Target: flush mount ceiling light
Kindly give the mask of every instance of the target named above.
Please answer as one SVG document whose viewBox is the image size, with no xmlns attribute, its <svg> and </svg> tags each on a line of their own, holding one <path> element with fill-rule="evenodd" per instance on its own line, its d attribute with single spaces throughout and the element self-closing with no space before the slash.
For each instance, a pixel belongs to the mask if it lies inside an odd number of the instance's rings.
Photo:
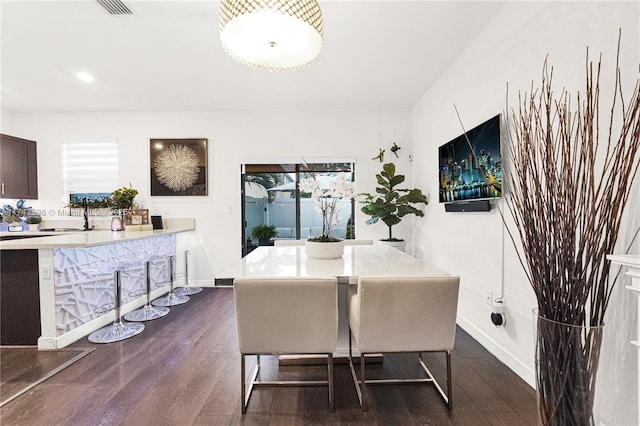
<svg viewBox="0 0 640 426">
<path fill-rule="evenodd" d="M 323 31 L 322 12 L 316 0 L 222 0 L 220 6 L 220 20 L 219 25 L 221 44 L 228 53 L 237 60 L 252 67 L 274 71 L 294 70 L 311 62 L 317 57 L 323 47 Z"/>
<path fill-rule="evenodd" d="M 93 82 L 95 79 L 92 75 L 86 72 L 78 72 L 75 77 L 84 82 L 90 83 L 88 82 Z"/>
</svg>

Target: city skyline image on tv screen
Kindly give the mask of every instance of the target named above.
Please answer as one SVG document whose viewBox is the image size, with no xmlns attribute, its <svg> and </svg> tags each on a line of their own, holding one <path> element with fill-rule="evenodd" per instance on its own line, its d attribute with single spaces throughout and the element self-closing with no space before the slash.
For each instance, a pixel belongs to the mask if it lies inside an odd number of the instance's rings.
<svg viewBox="0 0 640 426">
<path fill-rule="evenodd" d="M 439 197 L 439 202 L 449 202 L 479 199 L 497 198 L 501 196 L 502 174 L 500 146 L 500 114 L 466 132 L 466 138 L 464 134 L 439 147 L 439 180 L 440 184 Z"/>
</svg>

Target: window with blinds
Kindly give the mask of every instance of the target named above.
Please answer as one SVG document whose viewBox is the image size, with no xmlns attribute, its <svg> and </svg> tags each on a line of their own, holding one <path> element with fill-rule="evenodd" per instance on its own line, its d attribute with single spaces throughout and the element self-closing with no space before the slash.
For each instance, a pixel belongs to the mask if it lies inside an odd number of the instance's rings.
<svg viewBox="0 0 640 426">
<path fill-rule="evenodd" d="M 64 188 L 66 193 L 92 193 L 111 192 L 117 188 L 119 183 L 118 172 L 118 142 L 100 142 L 98 143 L 67 143 L 63 145 L 63 160 Z"/>
</svg>

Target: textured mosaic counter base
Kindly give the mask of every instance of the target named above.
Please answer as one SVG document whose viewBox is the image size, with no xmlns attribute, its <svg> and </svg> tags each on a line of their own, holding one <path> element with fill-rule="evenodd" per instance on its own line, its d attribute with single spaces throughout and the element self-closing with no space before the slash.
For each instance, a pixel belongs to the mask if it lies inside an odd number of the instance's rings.
<svg viewBox="0 0 640 426">
<path fill-rule="evenodd" d="M 168 256 L 176 254 L 176 235 L 163 235 L 161 236 L 79 249 L 55 249 L 54 254 L 54 277 L 56 300 L 56 327 L 58 337 L 112 310 L 115 306 L 114 271 L 118 265 L 124 268 L 121 274 L 121 304 L 123 305 L 145 295 L 146 291 L 145 274 L 145 261 L 153 257 L 150 270 L 152 289 L 166 284 L 170 281 Z"/>
</svg>

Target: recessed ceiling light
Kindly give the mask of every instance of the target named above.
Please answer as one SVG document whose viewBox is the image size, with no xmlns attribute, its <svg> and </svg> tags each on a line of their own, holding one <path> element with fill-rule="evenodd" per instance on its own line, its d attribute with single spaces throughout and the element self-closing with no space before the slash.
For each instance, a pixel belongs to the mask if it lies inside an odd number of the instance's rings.
<svg viewBox="0 0 640 426">
<path fill-rule="evenodd" d="M 84 82 L 91 82 L 95 80 L 95 78 L 90 74 L 86 72 L 78 72 L 76 75 L 76 77 L 80 80 Z"/>
</svg>

